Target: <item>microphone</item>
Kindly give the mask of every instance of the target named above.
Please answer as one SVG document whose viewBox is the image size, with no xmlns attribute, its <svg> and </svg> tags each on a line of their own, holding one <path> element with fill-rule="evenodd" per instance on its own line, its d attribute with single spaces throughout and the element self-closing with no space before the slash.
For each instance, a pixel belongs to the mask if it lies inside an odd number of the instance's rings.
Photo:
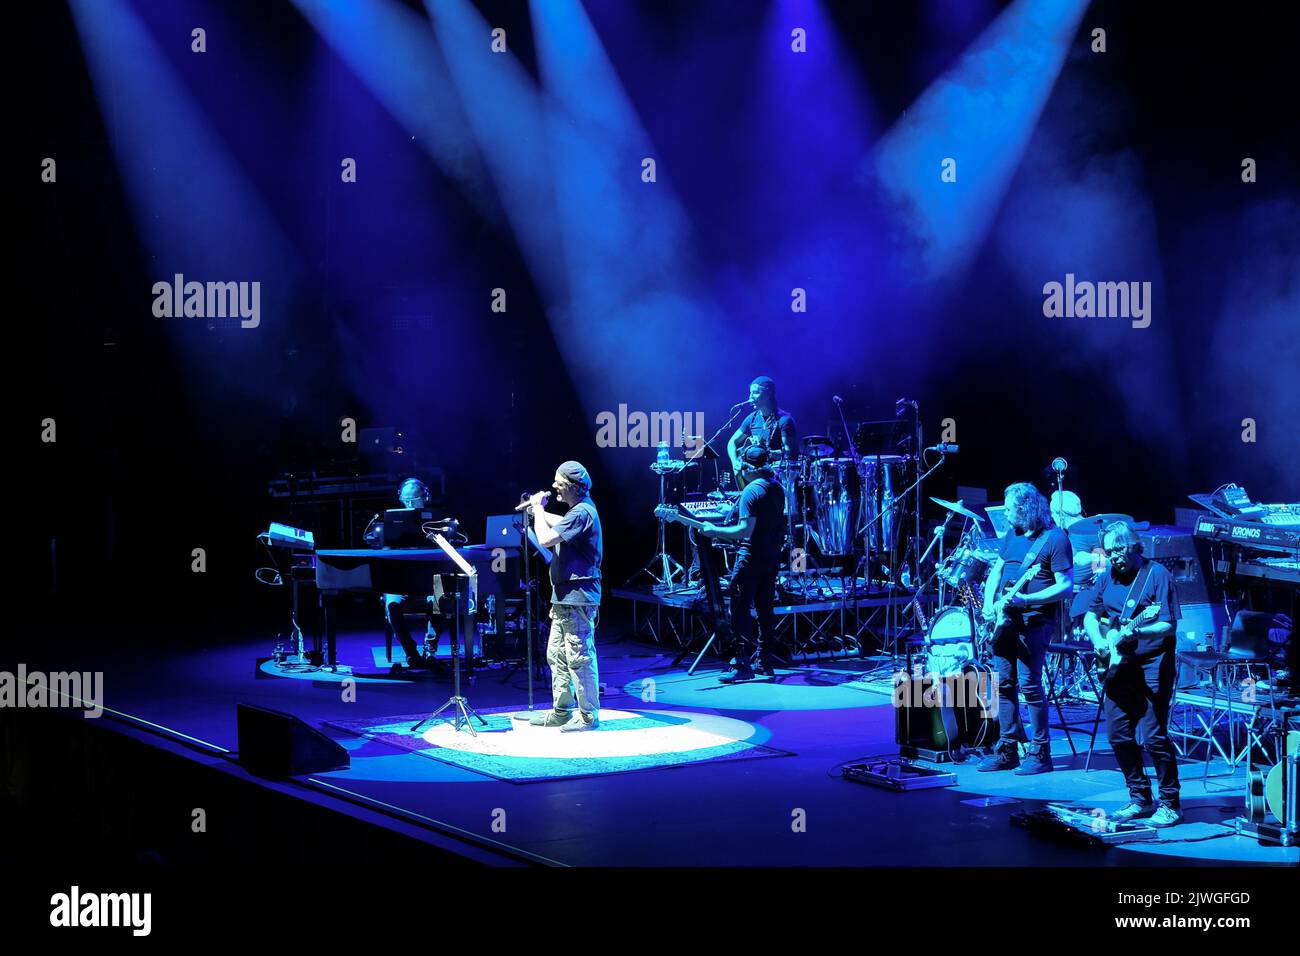
<svg viewBox="0 0 1300 956">
<path fill-rule="evenodd" d="M 514 510 L 517 512 L 521 512 L 530 507 L 530 500 L 532 496 L 526 493 L 521 496 L 521 500 L 518 506 Z M 538 492 L 538 494 L 542 494 L 544 492 Z"/>
<path fill-rule="evenodd" d="M 927 451 L 932 451 L 944 454 L 952 453 L 953 454 L 959 453 L 959 445 L 954 443 L 943 442 L 925 449 Z"/>
<path fill-rule="evenodd" d="M 753 405 L 753 402 L 747 399 L 740 402 L 733 404 L 730 408 L 735 409 L 741 407 L 745 405 Z"/>
<path fill-rule="evenodd" d="M 1052 462 L 1050 467 L 1055 472 L 1059 474 L 1064 473 L 1068 467 L 1068 463 L 1063 457 L 1056 457 Z"/>
<path fill-rule="evenodd" d="M 833 402 L 838 406 L 843 404 L 843 399 L 837 395 L 833 395 L 832 398 Z"/>
</svg>

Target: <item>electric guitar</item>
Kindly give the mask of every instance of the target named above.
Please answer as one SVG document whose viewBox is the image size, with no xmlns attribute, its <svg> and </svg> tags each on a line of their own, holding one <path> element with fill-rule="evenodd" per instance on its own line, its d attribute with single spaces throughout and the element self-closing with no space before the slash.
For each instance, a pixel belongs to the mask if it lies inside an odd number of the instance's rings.
<svg viewBox="0 0 1300 956">
<path fill-rule="evenodd" d="M 705 537 L 698 552 L 700 570 L 704 585 L 704 592 L 715 633 L 730 635 L 729 609 L 724 600 L 719 579 L 718 554 L 714 549 L 720 546 L 720 542 Z M 668 522 L 678 522 L 691 529 L 702 530 L 704 522 L 688 517 L 674 505 L 660 505 L 655 508 L 655 518 Z"/>
<path fill-rule="evenodd" d="M 1118 649 L 1118 644 L 1133 635 L 1137 627 L 1153 622 L 1159 616 L 1161 609 L 1160 604 L 1151 604 L 1130 620 L 1121 624 L 1119 615 L 1111 615 L 1100 621 L 1101 637 L 1099 641 L 1094 641 L 1098 669 L 1104 672 L 1113 664 L 1120 664 L 1122 656 Z"/>
<path fill-rule="evenodd" d="M 685 515 L 674 505 L 660 505 L 655 508 L 655 519 L 671 522 L 676 522 L 695 530 L 702 531 L 705 523 Z"/>
<path fill-rule="evenodd" d="M 1024 571 L 1021 576 L 986 608 L 985 618 L 992 622 L 992 631 L 995 632 L 1005 626 L 1009 621 L 1008 609 L 1013 598 L 1019 596 L 1022 589 L 1035 577 L 1042 566 L 1042 562 L 1036 562 Z"/>
</svg>

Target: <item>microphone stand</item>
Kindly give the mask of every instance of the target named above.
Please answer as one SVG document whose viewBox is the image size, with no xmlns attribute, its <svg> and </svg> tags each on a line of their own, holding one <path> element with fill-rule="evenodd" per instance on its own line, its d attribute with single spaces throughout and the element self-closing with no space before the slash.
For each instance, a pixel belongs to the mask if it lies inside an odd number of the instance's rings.
<svg viewBox="0 0 1300 956">
<path fill-rule="evenodd" d="M 707 441 L 697 447 L 697 451 L 709 446 L 729 427 L 743 408 L 751 403 L 747 401 L 735 404 L 730 416 Z"/>
<path fill-rule="evenodd" d="M 862 468 L 862 460 L 857 450 L 843 410 L 843 402 L 833 399 L 840 418 L 859 484 L 859 515 L 864 504 L 865 489 L 866 485 Z M 856 602 L 857 590 L 857 563 L 854 562 L 852 577 L 853 585 L 851 589 L 845 587 L 845 579 L 841 574 L 841 625 L 847 613 L 850 589 Z M 853 540 L 857 539 L 856 533 L 848 544 L 850 552 L 853 548 Z M 855 616 L 855 627 L 854 640 L 857 641 L 857 619 Z M 807 524 L 805 518 L 805 548 L 806 550 Z M 868 563 L 866 575 L 869 581 L 870 567 Z M 864 557 L 867 550 L 864 540 Z"/>
<path fill-rule="evenodd" d="M 1070 618 L 1069 611 L 1072 595 L 1067 595 L 1065 605 L 1058 617 L 1058 640 L 1063 642 L 1069 640 Z M 1052 468 L 1056 472 L 1058 509 L 1062 520 L 1057 524 L 1064 532 L 1065 502 L 1063 488 L 1063 482 L 1065 469 L 1055 470 L 1055 459 Z"/>
<path fill-rule="evenodd" d="M 514 720 L 529 720 L 534 710 L 535 693 L 534 688 L 536 666 L 534 662 L 534 646 L 537 636 L 534 618 L 534 600 L 537 584 L 532 575 L 532 560 L 529 536 L 529 525 L 528 512 L 522 512 L 515 518 L 515 526 L 520 535 L 521 573 L 520 589 L 524 592 L 526 656 L 528 679 L 528 706 L 526 712 L 514 714 Z"/>
</svg>

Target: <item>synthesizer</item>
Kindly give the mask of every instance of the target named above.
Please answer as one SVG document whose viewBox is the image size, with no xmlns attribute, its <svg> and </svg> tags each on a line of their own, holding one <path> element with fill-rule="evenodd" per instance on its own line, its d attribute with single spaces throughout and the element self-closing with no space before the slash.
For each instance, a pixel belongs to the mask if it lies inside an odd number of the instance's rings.
<svg viewBox="0 0 1300 956">
<path fill-rule="evenodd" d="M 1233 544 L 1248 548 L 1280 552 L 1300 552 L 1300 527 L 1292 527 L 1282 524 L 1206 514 L 1198 517 L 1193 533 L 1197 538 Z"/>
<path fill-rule="evenodd" d="M 685 510 L 690 517 L 696 520 L 716 522 L 725 518 L 731 513 L 737 496 L 721 498 L 709 498 L 693 501 L 681 501 L 681 508 Z"/>
</svg>

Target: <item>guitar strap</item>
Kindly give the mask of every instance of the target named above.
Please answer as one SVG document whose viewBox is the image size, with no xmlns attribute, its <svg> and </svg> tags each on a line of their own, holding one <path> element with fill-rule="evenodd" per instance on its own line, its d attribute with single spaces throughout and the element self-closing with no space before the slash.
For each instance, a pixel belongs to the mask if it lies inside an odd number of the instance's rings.
<svg viewBox="0 0 1300 956">
<path fill-rule="evenodd" d="M 1043 532 L 1026 553 L 1017 575 L 1017 580 L 1030 567 L 1034 564 L 1046 545 L 1048 537 L 1051 533 L 1050 529 Z"/>
<path fill-rule="evenodd" d="M 1146 582 L 1152 570 L 1152 561 L 1146 560 L 1143 567 L 1135 577 L 1126 595 L 1123 608 L 1120 613 L 1120 626 L 1127 623 L 1137 614 L 1137 602 L 1144 591 Z M 1139 595 L 1138 599 L 1133 598 L 1135 594 Z"/>
</svg>

